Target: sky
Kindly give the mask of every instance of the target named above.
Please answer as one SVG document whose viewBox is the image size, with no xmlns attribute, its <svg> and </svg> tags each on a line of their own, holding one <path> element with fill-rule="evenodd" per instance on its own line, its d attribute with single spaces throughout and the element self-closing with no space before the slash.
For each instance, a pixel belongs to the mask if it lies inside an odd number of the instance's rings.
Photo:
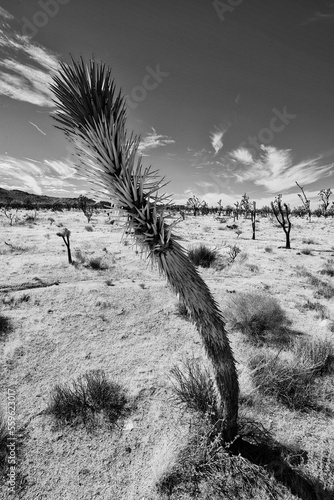
<svg viewBox="0 0 334 500">
<path fill-rule="evenodd" d="M 224 206 L 239 201 L 244 192 L 260 206 L 269 204 L 279 194 L 293 206 L 301 205 L 296 181 L 303 187 L 313 209 L 319 205 L 319 189 L 334 187 L 334 0 L 53 0 L 0 0 L 0 187 L 59 197 L 76 197 L 90 192 L 90 186 L 75 168 L 70 146 L 50 115 L 55 109 L 50 84 L 61 62 L 70 63 L 70 56 L 88 61 L 92 57 L 110 66 L 116 85 L 126 96 L 128 108 L 128 130 L 141 135 L 140 152 L 144 166 L 153 165 L 169 183 L 163 190 L 177 203 L 183 203 L 194 194 L 214 207 L 220 199 Z"/>
</svg>

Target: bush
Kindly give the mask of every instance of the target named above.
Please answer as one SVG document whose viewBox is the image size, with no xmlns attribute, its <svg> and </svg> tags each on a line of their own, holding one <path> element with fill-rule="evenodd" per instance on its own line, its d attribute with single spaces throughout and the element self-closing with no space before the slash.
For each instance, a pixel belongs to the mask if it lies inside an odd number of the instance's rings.
<svg viewBox="0 0 334 500">
<path fill-rule="evenodd" d="M 104 270 L 108 268 L 107 264 L 106 264 L 102 262 L 103 258 L 101 257 L 94 257 L 90 259 L 87 264 L 88 266 L 95 270 Z"/>
<path fill-rule="evenodd" d="M 320 274 L 324 274 L 330 276 L 330 277 L 334 277 L 334 263 L 333 259 L 329 259 L 324 265 L 324 267 L 321 271 L 320 269 Z"/>
<path fill-rule="evenodd" d="M 233 245 L 230 249 L 228 253 L 229 255 L 229 260 L 231 264 L 234 263 L 235 260 L 238 255 L 241 251 L 241 250 L 237 245 Z"/>
<path fill-rule="evenodd" d="M 266 247 L 265 248 L 265 252 L 270 253 L 274 252 L 273 251 L 272 247 L 268 246 Z"/>
<path fill-rule="evenodd" d="M 295 410 L 302 410 L 314 409 L 317 407 L 314 390 L 314 382 L 316 373 L 314 369 L 303 364 L 299 363 L 295 360 L 291 362 L 283 360 L 276 355 L 264 354 L 259 354 L 252 357 L 249 361 L 249 365 L 252 370 L 252 377 L 259 392 L 265 395 L 273 397 L 278 401 L 290 409 Z"/>
<path fill-rule="evenodd" d="M 312 255 L 312 252 L 310 248 L 304 248 L 302 249 L 301 250 L 301 254 L 308 255 Z"/>
<path fill-rule="evenodd" d="M 218 419 L 218 412 L 217 395 L 214 383 L 208 370 L 202 367 L 194 358 L 186 361 L 183 365 L 183 370 L 176 366 L 171 369 L 171 378 L 174 392 L 177 402 L 185 405 L 188 410 L 208 416 L 212 423 L 216 423 Z"/>
<path fill-rule="evenodd" d="M 86 225 L 85 228 L 86 231 L 89 232 L 93 232 L 94 230 L 92 226 L 90 225 Z"/>
<path fill-rule="evenodd" d="M 313 240 L 315 239 L 309 238 L 304 238 L 302 241 L 303 244 L 315 244 L 317 243 Z"/>
<path fill-rule="evenodd" d="M 280 334 L 289 322 L 285 313 L 280 306 L 276 299 L 267 295 L 255 293 L 240 293 L 229 301 L 228 309 L 226 307 L 225 315 L 233 329 L 237 329 L 248 336 L 248 338 L 256 343 L 262 342 L 267 338 L 275 333 Z M 272 340 L 281 340 L 274 338 Z"/>
<path fill-rule="evenodd" d="M 127 401 L 124 391 L 120 385 L 116 383 L 108 381 L 103 370 L 92 370 L 83 375 L 69 385 L 56 385 L 53 390 L 50 396 L 50 401 L 47 412 L 63 423 L 72 423 L 94 421 L 94 416 L 98 413 L 103 413 L 110 423 L 114 423 L 119 418 L 123 415 Z"/>
<path fill-rule="evenodd" d="M 200 266 L 205 268 L 209 268 L 213 264 L 217 258 L 217 250 L 212 250 L 208 248 L 202 243 L 199 247 L 190 249 L 188 253 L 189 258 L 193 262 L 195 266 Z"/>
<path fill-rule="evenodd" d="M 327 310 L 325 306 L 324 306 L 319 302 L 312 302 L 309 300 L 307 300 L 307 302 L 301 306 L 302 308 L 303 309 L 315 311 L 318 313 L 319 313 L 320 318 L 323 319 L 327 317 Z"/>
<path fill-rule="evenodd" d="M 334 370 L 334 345 L 327 339 L 314 339 L 306 337 L 302 337 L 295 340 L 292 346 L 292 351 L 295 357 L 301 365 L 311 370 L 318 375 L 324 375 L 330 373 Z"/>
<path fill-rule="evenodd" d="M 1 314 L 0 315 L 0 338 L 5 336 L 6 335 L 12 330 L 12 326 L 10 320 L 6 317 Z"/>
</svg>

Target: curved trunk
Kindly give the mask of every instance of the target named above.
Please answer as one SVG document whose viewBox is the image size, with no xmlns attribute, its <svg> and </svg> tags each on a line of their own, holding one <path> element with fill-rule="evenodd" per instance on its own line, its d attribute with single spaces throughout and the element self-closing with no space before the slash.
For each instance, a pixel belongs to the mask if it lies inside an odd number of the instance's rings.
<svg viewBox="0 0 334 500">
<path fill-rule="evenodd" d="M 216 382 L 220 397 L 220 417 L 222 421 L 222 431 L 225 442 L 229 442 L 236 436 L 237 428 L 239 386 L 235 362 L 229 341 L 226 333 L 224 320 L 218 306 L 209 289 L 186 254 L 181 245 L 171 239 L 168 249 L 156 256 L 159 267 L 165 274 L 175 293 L 179 294 L 187 307 L 202 339 L 206 352 L 212 363 L 214 369 Z"/>
</svg>

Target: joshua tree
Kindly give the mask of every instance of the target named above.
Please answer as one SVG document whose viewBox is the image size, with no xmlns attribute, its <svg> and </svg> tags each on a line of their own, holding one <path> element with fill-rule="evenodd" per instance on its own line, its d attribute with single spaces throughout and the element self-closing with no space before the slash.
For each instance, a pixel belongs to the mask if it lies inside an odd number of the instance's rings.
<svg viewBox="0 0 334 500">
<path fill-rule="evenodd" d="M 222 207 L 223 207 L 221 198 L 217 203 L 219 207 L 219 208 L 218 216 L 221 216 Z"/>
<path fill-rule="evenodd" d="M 283 229 L 285 233 L 286 237 L 286 249 L 290 249 L 290 240 L 291 222 L 289 217 L 291 213 L 291 210 L 285 202 L 282 206 L 282 196 L 280 193 L 271 204 L 273 212 L 277 220 Z"/>
<path fill-rule="evenodd" d="M 144 169 L 141 162 L 141 157 L 137 155 L 140 138 L 126 132 L 126 107 L 124 95 L 120 92 L 116 94 L 115 85 L 111 77 L 111 70 L 92 60 L 87 66 L 81 58 L 80 62 L 72 61 L 72 67 L 62 63 L 59 75 L 54 77 L 52 88 L 55 95 L 57 108 L 55 116 L 59 128 L 64 131 L 68 139 L 74 143 L 78 160 L 77 168 L 96 186 L 95 191 L 105 199 L 107 193 L 128 216 L 126 226 L 141 247 L 164 274 L 174 290 L 187 307 L 203 341 L 207 353 L 213 365 L 217 386 L 220 396 L 219 414 L 221 418 L 221 432 L 225 442 L 230 441 L 236 436 L 237 430 L 238 402 L 238 381 L 234 358 L 226 332 L 224 318 L 208 287 L 197 272 L 186 251 L 179 243 L 172 233 L 172 225 L 168 226 L 159 207 L 167 197 L 158 193 L 165 184 L 150 167 Z"/>
<path fill-rule="evenodd" d="M 248 197 L 246 193 L 242 196 L 242 198 L 239 206 L 240 210 L 245 212 L 245 217 L 246 219 L 248 214 L 251 210 L 251 204 L 249 200 L 249 195 Z"/>
<path fill-rule="evenodd" d="M 66 228 L 64 228 L 61 232 L 57 232 L 56 235 L 62 237 L 65 244 L 67 248 L 68 256 L 68 263 L 71 264 L 72 264 L 71 252 L 70 247 L 70 231 Z"/>
<path fill-rule="evenodd" d="M 253 205 L 253 209 L 251 209 L 251 213 L 252 229 L 252 239 L 255 240 L 256 226 L 256 203 L 254 200 Z"/>
<path fill-rule="evenodd" d="M 188 199 L 187 204 L 188 207 L 193 209 L 193 215 L 196 216 L 200 209 L 202 205 L 202 203 L 199 198 L 195 195 L 194 195 Z"/>
<path fill-rule="evenodd" d="M 327 214 L 327 210 L 329 205 L 329 198 L 332 193 L 331 189 L 329 188 L 327 189 L 321 189 L 319 193 L 320 199 L 320 200 L 322 203 L 322 208 L 323 214 L 326 218 Z"/>
<path fill-rule="evenodd" d="M 311 216 L 310 201 L 306 196 L 303 187 L 300 186 L 297 181 L 295 181 L 297 186 L 301 189 L 302 193 L 303 194 L 298 193 L 299 198 L 300 198 L 307 213 L 309 222 L 311 222 Z"/>
<path fill-rule="evenodd" d="M 90 203 L 88 198 L 82 195 L 80 195 L 78 199 L 78 206 L 82 211 L 86 217 L 89 224 L 94 212 L 94 206 Z"/>
<path fill-rule="evenodd" d="M 234 222 L 236 218 L 238 221 L 238 217 L 240 208 L 240 204 L 239 202 L 235 202 L 234 204 L 235 208 L 233 211 Z"/>
</svg>

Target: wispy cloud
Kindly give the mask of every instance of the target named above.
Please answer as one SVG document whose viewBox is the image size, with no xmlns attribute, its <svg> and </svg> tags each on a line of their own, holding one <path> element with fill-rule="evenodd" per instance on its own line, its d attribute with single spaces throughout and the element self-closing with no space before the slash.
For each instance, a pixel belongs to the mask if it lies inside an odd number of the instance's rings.
<svg viewBox="0 0 334 500">
<path fill-rule="evenodd" d="M 19 189 L 37 194 L 42 194 L 47 190 L 54 188 L 69 188 L 75 184 L 69 183 L 76 178 L 76 169 L 68 162 L 47 159 L 41 162 L 27 158 L 22 160 L 5 155 L 0 155 L 0 171 L 2 172 L 1 181 L 1 186 L 7 186 L 8 189 Z"/>
<path fill-rule="evenodd" d="M 175 141 L 169 137 L 165 135 L 157 134 L 156 130 L 152 127 L 152 132 L 147 135 L 140 143 L 138 150 L 143 156 L 145 156 L 145 152 L 159 147 L 167 146 L 167 145 L 175 143 Z"/>
<path fill-rule="evenodd" d="M 10 20 L 14 19 L 14 16 L 4 9 L 5 8 L 0 7 L 0 16 L 1 16 L 5 19 Z"/>
<path fill-rule="evenodd" d="M 42 130 L 34 123 L 30 121 L 29 122 L 30 124 L 34 126 L 37 130 L 45 136 L 46 136 L 46 133 Z"/>
<path fill-rule="evenodd" d="M 210 133 L 210 138 L 212 146 L 215 152 L 216 156 L 221 149 L 222 149 L 223 145 L 223 140 L 222 142 L 223 137 L 227 131 L 227 129 L 226 128 L 222 128 Z"/>
<path fill-rule="evenodd" d="M 334 173 L 334 164 L 321 164 L 322 156 L 305 160 L 294 165 L 291 150 L 282 150 L 269 146 L 268 147 L 262 146 L 263 151 L 258 158 L 251 161 L 244 148 L 240 148 L 230 153 L 231 159 L 238 162 L 233 171 L 233 176 L 237 182 L 241 182 L 250 181 L 257 185 L 263 186 L 271 193 L 275 193 L 293 188 L 296 182 L 302 182 L 304 186 L 317 181 L 322 178 L 327 177 Z"/>
<path fill-rule="evenodd" d="M 59 69 L 59 64 L 57 56 L 38 44 L 32 42 L 29 38 L 18 33 L 5 21 L 0 19 L 0 47 L 3 54 L 0 63 L 1 70 L 0 77 L 0 94 L 4 95 L 16 100 L 28 102 L 38 106 L 49 107 L 55 107 L 52 100 L 53 96 L 49 86 L 52 80 L 52 75 Z M 0 10 L 0 15 L 6 19 L 12 20 L 13 16 Z"/>
<path fill-rule="evenodd" d="M 305 25 L 316 22 L 331 21 L 333 21 L 334 19 L 334 13 L 322 13 L 318 11 L 311 15 L 311 17 L 302 22 L 301 25 Z"/>
<path fill-rule="evenodd" d="M 239 148 L 230 153 L 231 158 L 243 164 L 250 164 L 253 162 L 253 158 L 251 154 L 246 148 L 242 147 Z"/>
</svg>

